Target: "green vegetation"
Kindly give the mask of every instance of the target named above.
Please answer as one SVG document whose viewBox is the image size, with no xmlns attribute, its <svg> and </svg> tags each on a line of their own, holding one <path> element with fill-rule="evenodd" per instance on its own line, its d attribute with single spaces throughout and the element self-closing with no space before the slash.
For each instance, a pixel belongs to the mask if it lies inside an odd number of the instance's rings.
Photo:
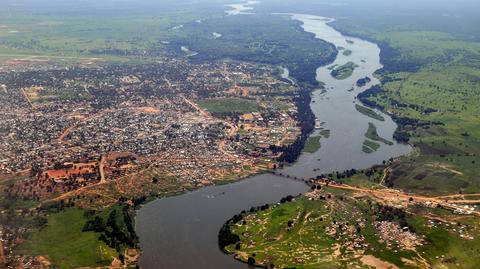
<svg viewBox="0 0 480 269">
<path fill-rule="evenodd" d="M 213 114 L 239 113 L 242 114 L 254 112 L 259 112 L 259 106 L 256 101 L 249 100 L 245 99 L 231 98 L 223 98 L 221 99 L 204 99 L 195 101 L 198 105 Z"/>
<path fill-rule="evenodd" d="M 320 131 L 320 135 L 324 137 L 325 138 L 329 138 L 331 133 L 332 132 L 328 129 L 325 129 Z"/>
<path fill-rule="evenodd" d="M 84 232 L 82 231 L 87 219 L 83 210 L 77 209 L 68 209 L 58 213 L 53 214 L 48 217 L 48 221 L 45 227 L 33 232 L 31 236 L 31 241 L 21 245 L 21 250 L 24 250 L 33 255 L 47 255 L 55 264 L 61 268 L 70 268 L 87 267 L 104 266 L 109 265 L 113 258 L 117 258 L 117 252 L 101 241 L 98 234 L 94 232 Z"/>
<path fill-rule="evenodd" d="M 356 110 L 365 115 L 372 118 L 380 121 L 384 121 L 385 119 L 383 116 L 377 113 L 373 110 L 371 109 L 358 104 L 355 105 Z"/>
<path fill-rule="evenodd" d="M 312 153 L 316 152 L 321 146 L 320 140 L 322 136 L 310 136 L 307 140 L 304 147 L 303 151 L 305 152 Z"/>
<path fill-rule="evenodd" d="M 110 247 L 115 249 L 118 253 L 123 253 L 125 248 L 135 248 L 138 241 L 134 230 L 133 217 L 134 213 L 132 209 L 127 206 L 121 206 L 117 205 L 107 210 L 102 211 L 96 215 L 95 212 L 89 212 L 89 218 L 83 228 L 83 232 L 93 231 L 100 234 L 99 239 L 104 242 Z M 138 203 L 143 201 L 137 201 Z"/>
<path fill-rule="evenodd" d="M 417 154 L 411 158 L 403 158 L 401 163 L 395 165 L 392 173 L 386 181 L 387 185 L 411 191 L 432 194 L 443 194 L 461 191 L 465 192 L 478 193 L 480 189 L 480 181 L 477 176 L 480 172 L 480 129 L 478 123 L 480 96 L 480 43 L 460 38 L 456 33 L 424 31 L 395 31 L 383 32 L 370 29 L 370 33 L 362 33 L 387 44 L 382 46 L 385 62 L 385 69 L 381 75 L 382 86 L 366 99 L 378 107 L 395 113 L 399 129 L 395 136 L 415 146 Z"/>
<path fill-rule="evenodd" d="M 187 46 L 193 51 L 199 52 L 193 59 L 197 60 L 210 61 L 226 58 L 263 63 L 287 67 L 291 77 L 301 85 L 309 86 L 313 85 L 318 86 L 315 69 L 319 66 L 333 61 L 337 50 L 330 44 L 304 32 L 300 26 L 300 22 L 291 20 L 289 16 L 269 15 L 262 15 L 258 14 L 254 16 L 232 16 L 208 19 L 200 23 L 191 23 L 187 25 L 172 38 L 172 45 L 176 47 Z M 222 38 L 214 39 L 211 35 L 212 30 L 222 34 Z"/>
<path fill-rule="evenodd" d="M 339 66 L 338 66 L 333 69 L 332 68 L 331 74 L 333 77 L 339 80 L 342 80 L 347 78 L 351 76 L 352 75 L 355 68 L 358 67 L 354 62 L 347 62 L 346 64 Z"/>
<path fill-rule="evenodd" d="M 372 153 L 376 151 L 380 148 L 380 144 L 376 143 L 367 139 L 365 140 L 364 141 L 362 147 L 362 151 L 366 153 Z"/>
<path fill-rule="evenodd" d="M 177 26 L 210 16 L 223 14 L 224 8 L 221 0 L 208 0 L 201 3 L 189 0 L 184 0 L 172 2 L 153 2 L 147 5 L 125 1 L 120 5 L 107 1 L 99 4 L 89 0 L 78 3 L 74 1 L 64 1 L 61 5 L 27 0 L 21 5 L 10 3 L 2 3 L 1 13 L 7 12 L 0 17 L 0 56 L 17 56 L 27 55 L 46 56 L 48 60 L 57 57 L 62 61 L 76 61 L 83 57 L 98 57 L 108 61 L 113 60 L 117 61 L 126 56 L 147 57 L 163 56 L 168 45 L 161 41 L 166 41 L 182 29 L 174 30 Z M 87 63 L 93 59 L 84 58 Z"/>
<path fill-rule="evenodd" d="M 368 268 L 365 256 L 402 268 L 422 268 L 423 262 L 438 266 L 442 265 L 451 268 L 474 268 L 469 266 L 479 262 L 476 252 L 480 250 L 480 243 L 475 240 L 465 240 L 461 236 L 478 236 L 479 223 L 472 217 L 465 218 L 454 227 L 437 222 L 429 223 L 425 215 L 444 217 L 448 212 L 440 209 L 436 210 L 418 207 L 412 207 L 415 214 L 411 215 L 402 210 L 379 205 L 367 198 L 360 200 L 349 198 L 349 193 L 344 191 L 329 189 L 320 192 L 322 199 L 312 200 L 303 197 L 294 201 L 262 208 L 244 215 L 229 225 L 234 236 L 238 236 L 239 242 L 226 247 L 226 251 L 238 254 L 237 258 L 246 261 L 252 257 L 257 265 L 269 266 L 273 264 L 277 268 L 330 268 L 334 267 L 349 268 L 355 267 Z M 417 247 L 405 247 L 400 240 L 413 234 L 420 241 L 425 240 Z M 389 233 L 392 229 L 396 229 L 397 239 L 382 240 L 382 236 Z M 354 244 L 369 244 L 364 253 L 355 251 Z M 382 223 L 386 229 L 375 228 Z M 437 259 L 438 255 L 445 258 Z M 401 228 L 408 227 L 407 231 Z"/>
<path fill-rule="evenodd" d="M 383 138 L 378 135 L 376 127 L 373 123 L 369 123 L 368 129 L 366 133 L 365 132 L 365 137 L 375 141 L 379 141 L 385 144 L 389 145 L 393 145 L 393 142 L 390 141 Z"/>
<path fill-rule="evenodd" d="M 480 55 L 480 45 L 477 45 L 477 53 L 473 52 L 473 45 L 465 42 L 463 48 L 458 48 L 458 42 L 450 42 L 451 50 L 443 49 L 449 42 L 444 43 L 437 39 L 436 35 L 425 35 L 439 44 L 439 48 L 431 51 L 437 51 L 435 63 L 424 67 L 414 72 L 392 72 L 383 75 L 381 94 L 368 98 L 388 110 L 395 111 L 400 118 L 400 135 L 409 137 L 409 142 L 417 148 L 419 153 L 414 159 L 405 158 L 401 164 L 396 165 L 394 171 L 387 181 L 387 185 L 424 193 L 451 193 L 461 190 L 465 192 L 478 192 L 480 188 L 480 181 L 476 175 L 480 172 L 480 130 L 478 123 L 480 97 L 480 63 L 476 60 Z M 441 63 L 445 58 L 453 53 L 457 55 L 452 63 Z M 406 58 L 410 59 L 415 55 L 412 51 Z M 412 44 L 416 39 L 411 39 Z"/>
</svg>

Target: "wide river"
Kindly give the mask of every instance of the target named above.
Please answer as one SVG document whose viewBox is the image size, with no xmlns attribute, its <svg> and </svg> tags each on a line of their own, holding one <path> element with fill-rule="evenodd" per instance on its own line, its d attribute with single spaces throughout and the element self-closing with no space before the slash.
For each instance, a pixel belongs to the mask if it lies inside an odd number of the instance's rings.
<svg viewBox="0 0 480 269">
<path fill-rule="evenodd" d="M 267 203 L 274 203 L 286 195 L 302 193 L 308 189 L 304 183 L 268 174 L 253 177 L 233 184 L 208 187 L 171 198 L 159 199 L 144 206 L 137 212 L 136 229 L 140 239 L 140 246 L 143 252 L 140 261 L 140 266 L 145 269 L 198 268 L 212 269 L 219 268 L 249 268 L 245 264 L 235 261 L 232 256 L 223 254 L 219 249 L 217 243 L 218 232 L 224 222 L 242 210 Z M 334 64 L 341 65 L 352 60 L 358 66 L 349 78 L 339 81 L 331 76 L 328 67 L 320 67 L 317 71 L 317 79 L 325 84 L 325 90 L 314 91 L 311 105 L 312 109 L 324 128 L 330 130 L 330 137 L 321 139 L 321 148 L 313 154 L 303 154 L 295 164 L 285 168 L 283 172 L 300 177 L 311 177 L 322 173 L 357 168 L 366 168 L 390 158 L 406 154 L 411 150 L 409 146 L 395 143 L 390 146 L 382 144 L 379 150 L 370 154 L 362 153 L 362 145 L 369 122 L 375 123 L 380 136 L 390 140 L 396 127 L 395 123 L 385 114 L 385 121 L 377 121 L 358 112 L 355 108 L 355 95 L 379 81 L 373 77 L 373 72 L 382 67 L 379 60 L 379 49 L 377 45 L 357 38 L 345 37 L 327 24 L 331 19 L 316 16 L 291 14 L 292 19 L 301 21 L 306 32 L 314 33 L 318 39 L 322 39 L 352 52 L 348 57 L 340 51 Z M 367 85 L 362 87 L 355 86 L 357 79 L 367 76 L 373 80 Z M 317 135 L 318 131 L 311 135 Z"/>
</svg>

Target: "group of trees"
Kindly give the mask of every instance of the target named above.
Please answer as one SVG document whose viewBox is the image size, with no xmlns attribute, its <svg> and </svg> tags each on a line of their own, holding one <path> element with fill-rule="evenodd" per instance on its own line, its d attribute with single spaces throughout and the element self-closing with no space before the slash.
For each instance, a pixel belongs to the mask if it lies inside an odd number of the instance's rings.
<svg viewBox="0 0 480 269">
<path fill-rule="evenodd" d="M 128 206 L 123 206 L 120 211 L 116 209 L 111 210 L 106 221 L 102 216 L 98 215 L 87 221 L 83 229 L 84 232 L 89 231 L 100 233 L 99 239 L 106 243 L 110 247 L 114 248 L 118 251 L 124 246 L 131 247 L 135 247 L 138 241 L 137 237 L 134 230 L 133 220 Z"/>
<path fill-rule="evenodd" d="M 232 225 L 238 223 L 244 219 L 245 214 L 248 212 L 244 210 L 239 214 L 235 215 L 225 223 L 221 228 L 218 235 L 218 242 L 219 246 L 222 251 L 226 252 L 225 247 L 231 245 L 235 245 L 235 247 L 238 251 L 240 248 L 240 237 L 236 234 L 234 234 L 231 230 Z M 249 213 L 254 213 L 260 211 L 265 211 L 271 207 L 267 204 L 264 205 L 250 208 Z M 296 197 L 289 195 L 280 199 L 280 203 L 290 202 Z"/>
<path fill-rule="evenodd" d="M 270 149 L 275 152 L 276 151 L 281 151 L 283 152 L 279 160 L 284 162 L 291 163 L 295 162 L 301 153 L 304 147 L 306 141 L 309 135 L 314 129 L 315 116 L 310 106 L 311 99 L 310 94 L 310 90 L 301 90 L 299 97 L 294 98 L 294 102 L 296 103 L 298 114 L 297 118 L 298 118 L 300 122 L 301 134 L 291 145 L 282 147 L 278 147 L 272 146 Z"/>
<path fill-rule="evenodd" d="M 397 222 L 402 228 L 404 227 L 408 227 L 410 231 L 414 232 L 415 231 L 413 227 L 409 224 L 407 218 L 407 214 L 404 210 L 400 208 L 396 208 L 379 204 L 377 209 L 376 216 L 376 220 L 379 221 Z"/>
<path fill-rule="evenodd" d="M 229 245 L 236 244 L 240 241 L 240 237 L 236 234 L 232 233 L 231 228 L 232 225 L 237 223 L 243 219 L 243 215 L 242 214 L 238 214 L 234 216 L 223 225 L 220 230 L 218 236 L 218 242 L 219 246 L 222 251 L 226 252 L 225 248 Z"/>
</svg>

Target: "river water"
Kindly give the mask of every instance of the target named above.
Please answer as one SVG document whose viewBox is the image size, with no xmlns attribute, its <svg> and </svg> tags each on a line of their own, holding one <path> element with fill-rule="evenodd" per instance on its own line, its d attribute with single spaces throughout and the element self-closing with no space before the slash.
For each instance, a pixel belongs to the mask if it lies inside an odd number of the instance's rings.
<svg viewBox="0 0 480 269">
<path fill-rule="evenodd" d="M 143 252 L 139 265 L 144 269 L 197 268 L 213 269 L 218 268 L 249 268 L 245 264 L 235 261 L 232 256 L 223 254 L 218 248 L 217 241 L 218 232 L 225 221 L 241 211 L 251 207 L 274 202 L 287 195 L 305 192 L 308 188 L 304 183 L 267 174 L 253 177 L 233 184 L 208 187 L 179 196 L 157 200 L 146 205 L 139 210 L 136 221 L 136 230 L 140 239 L 140 246 Z M 397 125 L 386 115 L 383 122 L 372 119 L 355 110 L 355 96 L 361 91 L 378 82 L 373 76 L 374 72 L 381 67 L 379 59 L 379 48 L 375 44 L 355 38 L 345 37 L 326 24 L 332 20 L 321 17 L 297 14 L 289 16 L 302 22 L 304 30 L 314 34 L 318 38 L 353 51 L 349 57 L 340 52 L 334 64 L 341 65 L 351 60 L 359 66 L 348 79 L 338 80 L 332 77 L 327 67 L 320 67 L 317 71 L 317 79 L 325 84 L 325 90 L 317 90 L 313 94 L 311 107 L 318 119 L 323 122 L 322 127 L 331 131 L 331 137 L 321 139 L 322 148 L 313 154 L 304 153 L 295 164 L 285 168 L 283 172 L 300 177 L 312 177 L 321 173 L 356 168 L 367 168 L 386 159 L 408 153 L 410 146 L 395 143 L 389 146 L 383 144 L 379 150 L 371 154 L 362 153 L 362 145 L 369 121 L 376 125 L 380 136 L 393 141 L 392 136 Z M 356 80 L 368 76 L 373 80 L 365 87 L 356 87 Z M 288 77 L 288 70 L 284 70 L 283 75 Z"/>
<path fill-rule="evenodd" d="M 299 175 L 303 177 L 312 177 L 323 173 L 335 171 L 342 171 L 353 168 L 367 168 L 380 163 L 384 160 L 409 153 L 411 149 L 408 145 L 393 142 L 393 134 L 397 126 L 389 116 L 378 111 L 376 112 L 384 117 L 386 121 L 379 121 L 358 112 L 355 107 L 356 103 L 361 104 L 355 98 L 357 94 L 380 82 L 372 74 L 383 66 L 380 63 L 380 48 L 375 44 L 361 39 L 350 37 L 346 37 L 327 24 L 334 20 L 317 16 L 294 14 L 291 19 L 301 21 L 303 29 L 307 32 L 315 34 L 317 38 L 322 39 L 337 46 L 337 48 L 342 48 L 333 64 L 317 69 L 317 80 L 324 83 L 325 90 L 317 90 L 313 93 L 311 107 L 317 119 L 322 123 L 321 127 L 330 131 L 330 138 L 321 138 L 321 149 L 312 154 L 303 154 L 295 165 L 284 169 L 284 174 Z M 382 146 L 375 152 L 369 154 L 362 152 L 362 146 L 369 123 L 373 123 L 377 128 L 378 135 L 395 143 L 391 146 L 378 142 Z M 341 66 L 348 62 L 353 62 L 358 66 L 350 77 L 340 81 L 332 76 L 329 67 L 336 65 Z M 362 87 L 357 87 L 356 83 L 359 78 L 369 77 L 371 82 Z M 351 55 L 344 55 L 344 50 L 351 50 Z M 312 135 L 318 135 L 319 129 Z"/>
</svg>

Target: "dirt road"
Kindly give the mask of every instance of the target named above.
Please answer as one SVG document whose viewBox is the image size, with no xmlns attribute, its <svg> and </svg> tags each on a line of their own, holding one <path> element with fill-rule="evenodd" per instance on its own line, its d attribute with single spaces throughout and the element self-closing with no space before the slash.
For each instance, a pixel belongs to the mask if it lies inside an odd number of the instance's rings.
<svg viewBox="0 0 480 269">
<path fill-rule="evenodd" d="M 466 209 L 464 206 L 457 205 L 459 204 L 475 204 L 480 203 L 480 200 L 454 200 L 448 203 L 446 200 L 435 197 L 430 197 L 404 193 L 397 190 L 389 189 L 384 189 L 378 190 L 356 187 L 345 184 L 336 184 L 329 183 L 328 186 L 329 187 L 340 189 L 349 190 L 372 195 L 380 199 L 400 204 L 401 203 L 410 202 L 414 203 L 417 202 L 435 204 L 441 205 L 443 207 L 452 210 L 456 210 L 467 211 L 476 216 L 480 216 L 480 211 Z M 326 186 L 328 183 L 320 181 L 319 184 Z"/>
</svg>

